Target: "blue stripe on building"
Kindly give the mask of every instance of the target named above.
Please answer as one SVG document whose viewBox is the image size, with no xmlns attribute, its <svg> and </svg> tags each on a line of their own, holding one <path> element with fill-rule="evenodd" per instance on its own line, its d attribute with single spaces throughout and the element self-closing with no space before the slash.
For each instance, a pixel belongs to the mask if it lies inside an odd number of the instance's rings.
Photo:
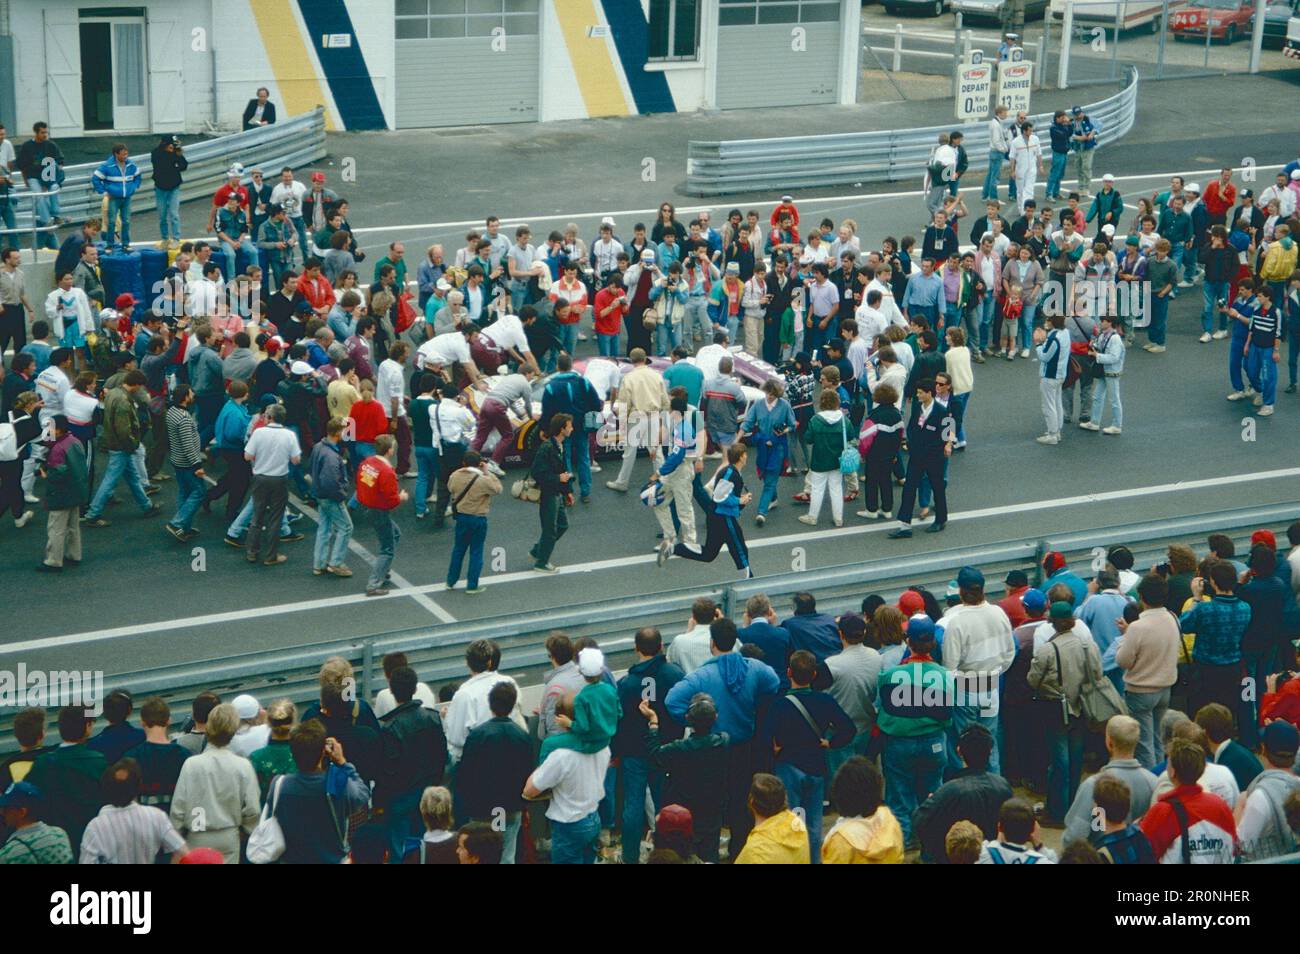
<svg viewBox="0 0 1300 954">
<path fill-rule="evenodd" d="M 611 25 L 611 31 L 624 73 L 639 113 L 674 112 L 676 108 L 666 77 L 662 72 L 648 72 L 644 70 L 648 47 L 648 25 L 639 0 L 601 0 L 606 20 Z"/>
<path fill-rule="evenodd" d="M 298 0 L 298 5 L 311 41 L 344 126 L 347 130 L 384 129 L 387 124 L 344 0 Z M 323 39 L 326 35 L 350 35 L 350 46 L 325 48 Z"/>
</svg>

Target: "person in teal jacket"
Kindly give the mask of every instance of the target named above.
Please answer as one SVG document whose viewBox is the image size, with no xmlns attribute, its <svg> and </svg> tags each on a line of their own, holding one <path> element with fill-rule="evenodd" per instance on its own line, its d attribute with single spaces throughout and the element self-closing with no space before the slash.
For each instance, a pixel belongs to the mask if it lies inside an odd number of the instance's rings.
<svg viewBox="0 0 1300 954">
<path fill-rule="evenodd" d="M 571 749 L 587 754 L 597 753 L 609 745 L 617 729 L 621 708 L 615 687 L 604 677 L 604 655 L 599 649 L 588 647 L 578 652 L 578 667 L 587 684 L 574 698 L 574 714 L 571 720 L 563 715 L 556 715 L 557 722 L 567 730 L 547 737 L 542 744 L 538 759 L 539 766 L 555 749 Z"/>
</svg>

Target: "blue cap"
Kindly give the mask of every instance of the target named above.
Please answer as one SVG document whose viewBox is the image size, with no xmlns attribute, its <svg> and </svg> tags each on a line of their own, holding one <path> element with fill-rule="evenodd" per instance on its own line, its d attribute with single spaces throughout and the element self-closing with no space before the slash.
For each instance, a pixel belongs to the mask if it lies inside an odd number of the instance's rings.
<svg viewBox="0 0 1300 954">
<path fill-rule="evenodd" d="M 1079 105 L 1074 105 L 1071 110 L 1073 114 L 1080 114 L 1084 112 L 1083 107 Z"/>
<path fill-rule="evenodd" d="M 974 567 L 970 566 L 963 566 L 957 575 L 956 580 L 959 587 L 963 588 L 976 587 L 983 587 L 985 583 L 985 578 L 981 571 Z"/>
<path fill-rule="evenodd" d="M 31 783 L 21 781 L 11 783 L 5 791 L 0 794 L 0 808 L 32 808 L 38 806 L 41 801 L 41 794 L 39 789 Z"/>
<path fill-rule="evenodd" d="M 933 640 L 935 633 L 935 623 L 926 616 L 919 616 L 909 619 L 907 627 L 907 637 L 908 641 L 919 640 Z"/>
<path fill-rule="evenodd" d="M 1032 614 L 1040 613 L 1044 611 L 1047 605 L 1046 595 L 1040 589 L 1034 588 L 1030 588 L 1021 595 L 1021 601 L 1026 611 Z"/>
<path fill-rule="evenodd" d="M 1281 719 L 1276 719 L 1264 727 L 1261 736 L 1261 741 L 1265 751 L 1273 753 L 1295 753 L 1300 747 L 1300 731 L 1292 724 Z"/>
</svg>

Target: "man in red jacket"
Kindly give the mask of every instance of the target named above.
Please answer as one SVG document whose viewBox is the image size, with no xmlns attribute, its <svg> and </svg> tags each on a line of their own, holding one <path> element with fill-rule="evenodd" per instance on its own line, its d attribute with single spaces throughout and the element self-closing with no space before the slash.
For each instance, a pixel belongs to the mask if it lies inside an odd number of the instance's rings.
<svg viewBox="0 0 1300 954">
<path fill-rule="evenodd" d="M 409 499 L 408 493 L 400 488 L 393 464 L 396 454 L 396 439 L 390 435 L 381 433 L 375 440 L 375 454 L 365 459 L 357 470 L 356 493 L 359 504 L 368 511 L 379 541 L 379 548 L 372 572 L 367 584 L 366 596 L 383 596 L 391 585 L 389 573 L 401 531 L 391 518 L 391 512 Z"/>
<path fill-rule="evenodd" d="M 1222 798 L 1204 790 L 1197 782 L 1205 771 L 1205 753 L 1200 745 L 1189 740 L 1175 739 L 1168 749 L 1168 772 L 1174 788 L 1158 797 L 1142 819 L 1139 826 L 1150 842 L 1160 864 L 1232 864 L 1237 850 L 1236 827 L 1232 811 Z"/>
<path fill-rule="evenodd" d="M 1230 167 L 1221 170 L 1219 179 L 1208 184 L 1202 197 L 1208 216 L 1209 226 L 1226 224 L 1227 213 L 1234 207 L 1237 194 L 1235 187 L 1231 182 L 1233 171 Z"/>
</svg>

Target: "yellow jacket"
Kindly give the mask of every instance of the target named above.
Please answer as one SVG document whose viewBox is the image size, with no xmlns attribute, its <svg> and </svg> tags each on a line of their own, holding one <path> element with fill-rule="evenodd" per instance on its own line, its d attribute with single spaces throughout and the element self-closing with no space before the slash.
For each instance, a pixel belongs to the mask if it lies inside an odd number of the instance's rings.
<svg viewBox="0 0 1300 954">
<path fill-rule="evenodd" d="M 799 816 L 788 809 L 761 822 L 755 826 L 736 860 L 735 864 L 810 864 L 810 852 L 807 826 Z"/>
<path fill-rule="evenodd" d="M 871 817 L 840 818 L 825 836 L 822 847 L 822 863 L 827 864 L 902 864 L 904 859 L 904 843 L 900 825 L 888 807 L 881 805 Z"/>
<path fill-rule="evenodd" d="M 1297 258 L 1300 248 L 1293 239 L 1290 249 L 1284 249 L 1280 241 L 1275 241 L 1269 244 L 1259 270 L 1259 276 L 1267 281 L 1278 282 L 1286 281 L 1295 269 L 1297 264 Z M 1274 307 L 1280 307 L 1281 302 L 1274 302 Z"/>
<path fill-rule="evenodd" d="M 627 405 L 629 412 L 655 413 L 669 410 L 670 404 L 665 382 L 661 374 L 648 365 L 642 365 L 627 373 L 618 386 L 618 403 Z"/>
</svg>

